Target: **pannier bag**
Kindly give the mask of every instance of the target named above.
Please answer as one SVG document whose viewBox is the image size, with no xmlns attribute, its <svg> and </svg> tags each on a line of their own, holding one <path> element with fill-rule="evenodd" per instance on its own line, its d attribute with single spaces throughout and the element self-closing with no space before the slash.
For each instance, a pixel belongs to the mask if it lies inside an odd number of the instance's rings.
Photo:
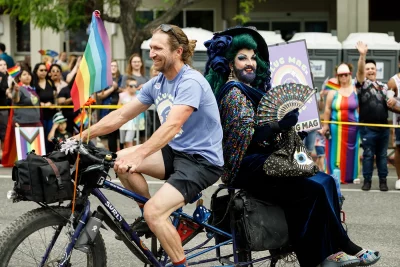
<svg viewBox="0 0 400 267">
<path fill-rule="evenodd" d="M 234 197 L 231 208 L 233 213 L 234 221 L 236 232 L 236 237 L 239 249 L 242 249 L 250 251 L 260 251 L 280 248 L 288 245 L 289 243 L 288 229 L 284 212 L 281 207 L 255 198 L 244 191 L 239 191 Z"/>
<path fill-rule="evenodd" d="M 73 195 L 73 183 L 70 174 L 70 165 L 65 154 L 57 150 L 46 156 L 42 156 L 36 155 L 33 150 L 32 152 L 28 154 L 26 159 L 17 161 L 14 166 L 12 172 L 12 178 L 14 182 L 14 190 L 18 195 L 20 200 L 25 200 L 45 203 L 49 204 L 66 200 L 71 200 Z"/>
</svg>

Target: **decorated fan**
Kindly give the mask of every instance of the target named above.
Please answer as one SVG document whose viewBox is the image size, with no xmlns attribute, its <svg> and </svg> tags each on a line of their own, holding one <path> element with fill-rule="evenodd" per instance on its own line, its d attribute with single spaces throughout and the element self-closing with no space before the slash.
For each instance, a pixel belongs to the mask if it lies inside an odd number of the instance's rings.
<svg viewBox="0 0 400 267">
<path fill-rule="evenodd" d="M 287 113 L 297 108 L 301 108 L 310 98 L 316 91 L 310 87 L 306 85 L 299 84 L 293 83 L 286 83 L 288 84 L 279 85 L 271 89 L 264 95 L 259 104 L 257 112 L 256 119 L 258 125 L 264 125 L 273 122 L 281 120 Z"/>
</svg>

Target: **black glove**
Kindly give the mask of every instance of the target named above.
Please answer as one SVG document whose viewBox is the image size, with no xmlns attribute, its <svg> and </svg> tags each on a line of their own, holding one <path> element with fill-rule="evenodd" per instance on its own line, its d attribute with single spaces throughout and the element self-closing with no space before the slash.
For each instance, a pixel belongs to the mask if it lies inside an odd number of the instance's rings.
<svg viewBox="0 0 400 267">
<path fill-rule="evenodd" d="M 299 113 L 298 108 L 295 109 L 287 113 L 278 123 L 280 130 L 289 130 L 289 129 L 297 124 L 298 120 Z"/>
<path fill-rule="evenodd" d="M 298 134 L 302 141 L 303 140 L 308 136 L 308 133 L 305 131 L 300 131 L 302 132 L 298 132 Z"/>
</svg>

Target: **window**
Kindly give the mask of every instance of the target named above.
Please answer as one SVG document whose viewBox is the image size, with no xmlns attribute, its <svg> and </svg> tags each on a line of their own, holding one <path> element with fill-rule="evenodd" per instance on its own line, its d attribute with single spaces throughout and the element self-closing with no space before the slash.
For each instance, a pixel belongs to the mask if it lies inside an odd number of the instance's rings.
<svg viewBox="0 0 400 267">
<path fill-rule="evenodd" d="M 328 26 L 326 21 L 307 21 L 309 22 L 305 22 L 305 32 L 327 32 L 328 30 Z"/>
<path fill-rule="evenodd" d="M 139 28 L 143 28 L 145 25 L 153 20 L 154 20 L 154 12 L 150 10 L 148 11 L 137 11 L 136 21 L 138 29 Z"/>
<path fill-rule="evenodd" d="M 213 31 L 214 29 L 214 12 L 211 10 L 206 11 L 196 10 L 187 10 L 186 13 L 186 23 L 185 27 L 192 27 L 201 28 L 209 31 Z"/>
<path fill-rule="evenodd" d="M 282 36 L 282 40 L 283 39 L 286 41 L 290 40 L 293 36 L 294 34 L 301 31 L 301 23 L 299 22 L 272 22 L 272 31 L 280 30 Z"/>
<path fill-rule="evenodd" d="M 30 23 L 25 23 L 25 24 L 21 21 L 17 20 L 16 23 L 16 32 L 17 48 L 17 52 L 30 52 Z"/>
<path fill-rule="evenodd" d="M 86 25 L 84 23 L 81 28 L 75 31 L 70 31 L 69 34 L 69 51 L 72 52 L 84 52 L 89 37 L 88 32 L 88 26 L 84 26 Z"/>
</svg>

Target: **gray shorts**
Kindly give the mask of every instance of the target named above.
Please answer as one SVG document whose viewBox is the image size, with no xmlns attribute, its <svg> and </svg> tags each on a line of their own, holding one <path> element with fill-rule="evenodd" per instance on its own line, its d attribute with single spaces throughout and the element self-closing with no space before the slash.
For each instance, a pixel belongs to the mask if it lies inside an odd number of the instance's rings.
<svg viewBox="0 0 400 267">
<path fill-rule="evenodd" d="M 193 200 L 198 193 L 217 182 L 223 171 L 223 167 L 217 166 L 211 163 L 201 155 L 197 154 L 188 154 L 174 150 L 168 145 L 161 149 L 165 168 L 165 178 L 167 182 L 176 188 L 183 196 L 186 204 Z"/>
<path fill-rule="evenodd" d="M 131 130 L 120 130 L 120 143 L 123 144 L 127 142 L 133 142 L 133 140 L 135 136 L 135 131 Z"/>
</svg>

